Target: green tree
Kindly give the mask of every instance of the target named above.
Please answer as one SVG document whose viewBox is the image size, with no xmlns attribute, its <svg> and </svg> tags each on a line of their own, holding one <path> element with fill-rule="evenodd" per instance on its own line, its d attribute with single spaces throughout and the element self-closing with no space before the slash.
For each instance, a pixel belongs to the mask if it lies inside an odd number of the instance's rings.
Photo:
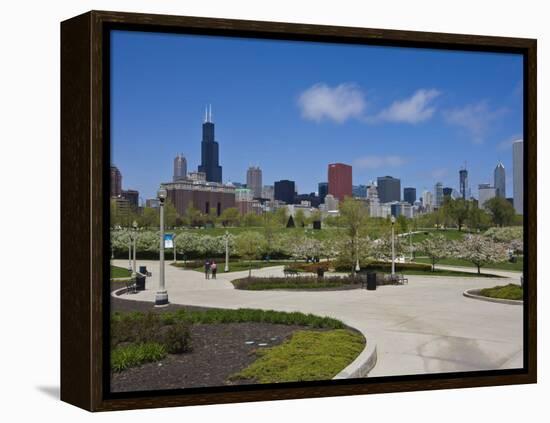
<svg viewBox="0 0 550 423">
<path fill-rule="evenodd" d="M 475 232 L 476 231 L 485 230 L 489 227 L 491 223 L 491 219 L 489 215 L 485 211 L 474 205 L 471 205 L 469 210 L 468 215 L 466 222 L 470 230 Z"/>
<path fill-rule="evenodd" d="M 204 225 L 205 219 L 204 215 L 197 209 L 191 204 L 190 203 L 185 213 L 184 219 L 189 226 L 200 226 Z"/>
<path fill-rule="evenodd" d="M 236 239 L 235 244 L 237 252 L 242 258 L 248 261 L 249 273 L 249 278 L 251 277 L 251 273 L 252 265 L 251 261 L 260 257 L 261 257 L 263 251 L 265 246 L 265 240 L 263 236 L 258 232 L 254 231 L 247 231 L 240 234 Z"/>
<path fill-rule="evenodd" d="M 226 208 L 221 214 L 219 218 L 220 221 L 224 227 L 231 226 L 237 226 L 240 220 L 240 214 L 237 208 L 233 207 L 229 208 Z"/>
<path fill-rule="evenodd" d="M 515 211 L 514 207 L 505 199 L 501 197 L 494 197 L 484 203 L 485 208 L 489 214 L 493 223 L 497 226 L 501 227 L 504 226 L 509 226 L 514 223 Z"/>
<path fill-rule="evenodd" d="M 447 197 L 445 201 L 442 209 L 444 214 L 452 224 L 456 225 L 459 231 L 461 231 L 463 226 L 467 219 L 470 210 L 471 202 L 464 199 L 463 198 L 453 199 Z"/>
<path fill-rule="evenodd" d="M 143 227 L 150 228 L 159 226 L 159 212 L 158 208 L 147 207 L 143 209 L 142 214 L 138 220 L 138 224 Z"/>
<path fill-rule="evenodd" d="M 298 209 L 295 213 L 294 218 L 295 224 L 300 227 L 304 227 L 306 223 L 306 217 L 304 211 L 300 209 Z"/>
<path fill-rule="evenodd" d="M 359 246 L 358 240 L 361 234 L 366 231 L 366 225 L 368 218 L 368 211 L 362 202 L 347 197 L 340 203 L 339 210 L 339 223 L 343 229 L 346 236 L 349 242 L 349 246 L 348 251 L 351 256 L 352 262 L 356 263 L 359 257 Z M 355 275 L 355 265 L 352 268 L 352 274 Z"/>
<path fill-rule="evenodd" d="M 179 216 L 175 207 L 171 201 L 170 200 L 166 200 L 164 207 L 164 223 L 165 227 L 170 228 L 171 228 L 175 227 L 177 219 L 179 218 Z"/>
<path fill-rule="evenodd" d="M 282 226 L 286 226 L 286 225 L 288 221 L 288 217 L 287 208 L 285 207 L 280 207 L 273 213 L 275 213 L 276 221 Z"/>
<path fill-rule="evenodd" d="M 249 227 L 257 227 L 262 225 L 262 217 L 253 212 L 249 212 L 243 216 L 242 221 L 243 225 Z"/>
</svg>

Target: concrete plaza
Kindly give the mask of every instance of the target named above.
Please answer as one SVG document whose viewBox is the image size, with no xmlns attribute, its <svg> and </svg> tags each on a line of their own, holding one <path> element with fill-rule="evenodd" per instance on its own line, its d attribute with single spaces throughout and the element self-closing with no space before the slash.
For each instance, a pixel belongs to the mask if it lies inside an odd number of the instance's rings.
<svg viewBox="0 0 550 423">
<path fill-rule="evenodd" d="M 361 331 L 369 342 L 376 343 L 378 360 L 369 376 L 385 376 L 521 368 L 523 364 L 523 306 L 500 304 L 470 299 L 462 295 L 465 290 L 519 282 L 520 273 L 489 270 L 484 272 L 501 275 L 505 278 L 417 276 L 408 276 L 409 284 L 400 286 L 380 286 L 376 291 L 358 290 L 332 291 L 247 291 L 234 289 L 230 281 L 247 276 L 249 272 L 219 273 L 217 279 L 206 280 L 203 273 L 174 267 L 166 263 L 166 285 L 171 303 L 229 309 L 246 308 L 269 309 L 281 311 L 297 311 L 336 318 Z M 147 280 L 145 291 L 120 298 L 153 302 L 158 284 L 158 261 L 140 261 L 137 266 L 144 265 L 153 273 Z M 283 276 L 283 266 L 252 270 L 255 276 Z M 114 260 L 112 264 L 127 268 L 128 260 Z M 218 268 L 223 270 L 223 263 L 219 263 Z"/>
</svg>

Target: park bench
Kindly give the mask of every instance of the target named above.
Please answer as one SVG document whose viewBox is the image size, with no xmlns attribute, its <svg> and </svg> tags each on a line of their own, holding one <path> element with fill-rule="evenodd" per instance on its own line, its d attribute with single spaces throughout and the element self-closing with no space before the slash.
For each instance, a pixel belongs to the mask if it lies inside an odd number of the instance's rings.
<svg viewBox="0 0 550 423">
<path fill-rule="evenodd" d="M 386 281 L 402 285 L 406 283 L 408 284 L 408 279 L 403 276 L 405 275 L 401 274 L 396 274 L 390 274 L 386 276 Z"/>
<path fill-rule="evenodd" d="M 285 277 L 290 276 L 296 276 L 298 275 L 298 271 L 293 269 L 285 268 L 284 271 L 284 275 Z"/>
<path fill-rule="evenodd" d="M 133 279 L 128 279 L 130 280 L 126 281 L 126 293 L 128 294 L 133 293 L 137 293 L 137 285 L 135 280 Z"/>
</svg>

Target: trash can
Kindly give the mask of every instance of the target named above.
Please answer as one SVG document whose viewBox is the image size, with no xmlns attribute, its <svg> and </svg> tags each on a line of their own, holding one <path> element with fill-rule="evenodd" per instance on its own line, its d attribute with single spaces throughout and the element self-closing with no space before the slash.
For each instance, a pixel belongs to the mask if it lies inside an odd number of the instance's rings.
<svg viewBox="0 0 550 423">
<path fill-rule="evenodd" d="M 138 273 L 136 276 L 136 289 L 137 291 L 141 291 L 145 290 L 145 284 L 146 276 L 142 274 Z"/>
<path fill-rule="evenodd" d="M 322 267 L 318 267 L 317 270 L 317 274 L 318 278 L 323 278 L 324 276 L 324 272 L 325 272 L 323 268 Z"/>
<path fill-rule="evenodd" d="M 144 274 L 142 275 L 146 275 L 147 274 L 147 270 L 146 266 L 139 266 L 139 273 Z"/>
<path fill-rule="evenodd" d="M 372 272 L 368 272 L 367 275 L 367 290 L 376 290 L 377 285 L 376 284 L 376 273 Z"/>
</svg>

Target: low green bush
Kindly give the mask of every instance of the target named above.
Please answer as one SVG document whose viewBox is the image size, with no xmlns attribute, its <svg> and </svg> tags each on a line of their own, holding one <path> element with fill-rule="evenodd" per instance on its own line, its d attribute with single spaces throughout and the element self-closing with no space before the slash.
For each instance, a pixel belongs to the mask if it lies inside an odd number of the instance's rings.
<svg viewBox="0 0 550 423">
<path fill-rule="evenodd" d="M 111 350 L 111 370 L 115 372 L 119 372 L 128 368 L 137 366 L 145 363 L 157 361 L 163 359 L 167 353 L 166 348 L 161 344 L 153 342 L 146 343 L 134 344 L 119 346 Z"/>
<path fill-rule="evenodd" d="M 318 269 L 324 270 L 325 272 L 329 270 L 329 263 L 327 262 L 308 263 L 302 262 L 295 262 L 297 263 L 292 263 L 286 266 L 285 265 L 285 270 L 288 270 L 300 272 L 304 272 L 317 273 Z"/>
<path fill-rule="evenodd" d="M 319 316 L 297 312 L 283 312 L 271 310 L 245 309 L 238 309 L 234 310 L 224 309 L 211 309 L 203 311 L 192 311 L 181 309 L 174 312 L 168 312 L 157 315 L 161 323 L 167 325 L 173 325 L 179 322 L 187 324 L 239 323 L 240 322 L 260 322 L 277 324 L 298 325 L 320 328 L 337 329 L 346 327 L 341 321 L 332 318 Z M 146 314 L 137 312 L 127 313 L 116 312 L 112 316 L 112 322 L 133 322 L 139 325 L 141 320 L 145 319 Z"/>
<path fill-rule="evenodd" d="M 358 277 L 329 277 L 319 278 L 315 276 L 291 276 L 289 277 L 253 277 L 234 280 L 232 282 L 235 288 L 245 290 L 257 290 L 280 289 L 319 289 L 334 288 L 354 286 L 359 286 L 362 280 Z"/>
<path fill-rule="evenodd" d="M 509 284 L 504 286 L 497 286 L 490 288 L 483 289 L 480 291 L 480 295 L 492 298 L 504 299 L 515 300 L 523 300 L 523 289 L 521 286 L 513 284 Z"/>
</svg>

